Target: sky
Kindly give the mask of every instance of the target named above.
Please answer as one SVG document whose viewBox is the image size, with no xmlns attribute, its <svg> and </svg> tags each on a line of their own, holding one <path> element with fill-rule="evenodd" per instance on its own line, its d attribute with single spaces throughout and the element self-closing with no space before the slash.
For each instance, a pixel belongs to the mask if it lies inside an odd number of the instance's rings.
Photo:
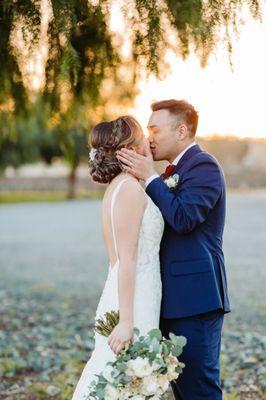
<svg viewBox="0 0 266 400">
<path fill-rule="evenodd" d="M 171 71 L 167 77 L 161 81 L 152 76 L 147 80 L 139 83 L 140 93 L 137 97 L 133 108 L 129 112 L 135 116 L 145 128 L 150 114 L 150 104 L 154 101 L 173 98 L 180 99 L 186 99 L 199 111 L 199 123 L 197 135 L 202 136 L 209 136 L 213 134 L 228 135 L 235 135 L 239 137 L 266 138 L 266 17 L 266 6 L 263 11 L 263 22 L 254 21 L 250 16 L 243 27 L 241 27 L 239 40 L 234 43 L 233 56 L 234 72 L 230 68 L 227 54 L 223 45 L 218 45 L 216 53 L 210 57 L 208 64 L 203 70 L 200 66 L 200 62 L 196 56 L 192 55 L 185 61 L 170 53 L 166 54 L 171 66 Z"/>
<path fill-rule="evenodd" d="M 263 2 L 262 23 L 254 19 L 247 13 L 242 13 L 246 24 L 241 26 L 239 39 L 233 43 L 233 54 L 232 58 L 234 70 L 231 70 L 227 53 L 223 44 L 219 44 L 215 53 L 210 56 L 207 66 L 203 69 L 198 58 L 193 54 L 185 61 L 168 50 L 166 56 L 171 68 L 167 77 L 160 81 L 151 75 L 147 80 L 139 82 L 139 94 L 136 98 L 134 106 L 128 112 L 136 117 L 145 130 L 151 112 L 150 105 L 153 101 L 172 98 L 179 99 L 185 99 L 195 106 L 199 114 L 199 123 L 197 135 L 202 136 L 210 136 L 214 134 L 225 135 L 235 135 L 239 137 L 266 138 L 266 50 L 266 6 Z M 26 57 L 22 58 L 24 77 L 36 90 L 43 85 L 45 77 L 45 65 L 48 53 L 47 38 L 48 23 L 52 16 L 48 0 L 41 0 L 42 14 L 40 47 L 33 59 L 28 57 L 27 46 L 23 49 Z M 127 37 L 127 30 L 120 11 L 121 0 L 115 0 L 113 3 L 110 24 L 111 30 Z M 22 51 L 22 32 L 20 24 L 14 31 L 14 43 L 19 43 L 15 51 Z"/>
</svg>

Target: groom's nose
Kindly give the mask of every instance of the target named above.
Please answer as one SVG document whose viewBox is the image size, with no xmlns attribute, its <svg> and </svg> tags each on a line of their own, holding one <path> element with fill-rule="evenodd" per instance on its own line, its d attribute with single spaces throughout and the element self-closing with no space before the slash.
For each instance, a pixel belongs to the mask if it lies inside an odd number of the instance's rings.
<svg viewBox="0 0 266 400">
<path fill-rule="evenodd" d="M 149 133 L 148 137 L 147 137 L 151 145 L 152 141 L 153 143 L 153 138 L 151 133 Z"/>
</svg>

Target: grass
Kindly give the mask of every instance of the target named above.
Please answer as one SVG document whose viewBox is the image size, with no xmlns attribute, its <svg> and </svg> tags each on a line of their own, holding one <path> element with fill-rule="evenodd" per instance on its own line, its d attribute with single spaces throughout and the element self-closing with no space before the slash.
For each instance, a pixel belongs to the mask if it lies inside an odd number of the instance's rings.
<svg viewBox="0 0 266 400">
<path fill-rule="evenodd" d="M 50 399 L 51 397 L 46 393 L 47 387 L 51 385 L 56 387 L 60 389 L 60 393 L 52 398 L 60 400 L 69 400 L 73 394 L 75 387 L 77 383 L 77 379 L 74 374 L 69 371 L 64 371 L 55 375 L 53 379 L 49 382 L 37 382 L 32 385 L 29 389 L 29 394 L 35 395 L 37 399 Z"/>
<path fill-rule="evenodd" d="M 100 209 L 100 201 L 87 201 L 68 202 L 63 203 L 2 205 L 0 209 L 1 228 L 0 237 L 1 246 L 0 257 L 1 270 L 0 275 L 0 339 L 2 347 L 0 351 L 0 371 L 1 391 L 3 381 L 7 389 L 16 383 L 20 387 L 26 387 L 24 392 L 8 396 L 0 393 L 0 400 L 47 400 L 52 399 L 47 392 L 48 385 L 52 385 L 60 389 L 60 393 L 52 398 L 58 400 L 70 400 L 83 368 L 92 348 L 92 323 L 97 303 L 106 275 L 106 258 L 99 219 Z M 242 392 L 256 372 L 254 368 L 242 369 L 239 361 L 243 354 L 257 348 L 257 341 L 252 344 L 245 334 L 252 333 L 265 334 L 265 292 L 263 284 L 265 276 L 265 197 L 255 192 L 249 194 L 230 193 L 228 197 L 228 213 L 225 237 L 225 250 L 231 301 L 233 312 L 227 316 L 224 334 L 224 354 L 221 358 L 221 376 L 224 383 L 234 374 L 237 377 L 224 395 L 224 400 L 266 400 L 266 395 L 263 391 L 259 381 L 255 381 L 258 391 Z M 241 333 L 241 339 L 233 339 L 225 333 L 231 331 Z M 95 192 L 90 195 L 86 191 L 79 198 L 93 198 L 100 194 Z M 25 386 L 28 378 L 32 381 L 32 386 Z M 44 191 L 37 196 L 44 200 Z M 52 193 L 52 202 L 54 197 L 58 193 Z M 61 199 L 65 199 L 64 192 Z"/>
<path fill-rule="evenodd" d="M 16 191 L 0 191 L 0 204 L 14 203 L 35 202 L 58 202 L 68 200 L 66 191 L 46 191 L 26 190 L 20 191 L 14 190 Z M 105 189 L 106 188 L 96 188 L 98 189 L 78 190 L 75 200 L 81 200 L 102 199 Z M 265 193 L 265 189 L 261 188 L 256 190 L 248 191 L 240 191 L 232 188 L 228 188 L 228 193 L 244 193 L 246 196 L 249 192 L 251 195 L 255 193 Z"/>
<path fill-rule="evenodd" d="M 66 192 L 48 191 L 5 191 L 0 192 L 0 204 L 10 203 L 33 202 L 54 202 L 63 201 L 67 200 L 67 196 Z M 88 191 L 82 191 L 78 192 L 75 200 L 81 200 L 88 199 L 86 200 L 94 199 L 98 199 L 102 198 L 104 192 L 103 189 L 96 189 Z"/>
</svg>

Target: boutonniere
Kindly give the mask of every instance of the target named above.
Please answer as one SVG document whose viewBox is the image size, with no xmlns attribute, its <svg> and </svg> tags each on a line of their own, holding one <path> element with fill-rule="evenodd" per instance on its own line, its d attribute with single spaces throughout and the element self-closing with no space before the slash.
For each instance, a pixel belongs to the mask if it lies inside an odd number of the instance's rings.
<svg viewBox="0 0 266 400">
<path fill-rule="evenodd" d="M 165 184 L 171 189 L 175 188 L 177 185 L 179 181 L 179 176 L 178 174 L 174 174 L 168 178 L 164 180 Z"/>
</svg>

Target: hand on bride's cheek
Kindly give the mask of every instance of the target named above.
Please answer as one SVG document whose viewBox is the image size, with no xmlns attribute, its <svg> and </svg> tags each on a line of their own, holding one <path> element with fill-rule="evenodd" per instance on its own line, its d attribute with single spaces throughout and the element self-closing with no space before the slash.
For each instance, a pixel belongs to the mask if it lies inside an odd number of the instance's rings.
<svg viewBox="0 0 266 400">
<path fill-rule="evenodd" d="M 124 166 L 126 172 L 128 172 L 140 179 L 144 180 L 148 179 L 152 175 L 156 173 L 153 164 L 153 160 L 152 155 L 147 148 L 145 155 L 138 154 L 134 151 L 124 148 L 117 151 L 116 154 L 117 158 L 121 161 Z"/>
</svg>

